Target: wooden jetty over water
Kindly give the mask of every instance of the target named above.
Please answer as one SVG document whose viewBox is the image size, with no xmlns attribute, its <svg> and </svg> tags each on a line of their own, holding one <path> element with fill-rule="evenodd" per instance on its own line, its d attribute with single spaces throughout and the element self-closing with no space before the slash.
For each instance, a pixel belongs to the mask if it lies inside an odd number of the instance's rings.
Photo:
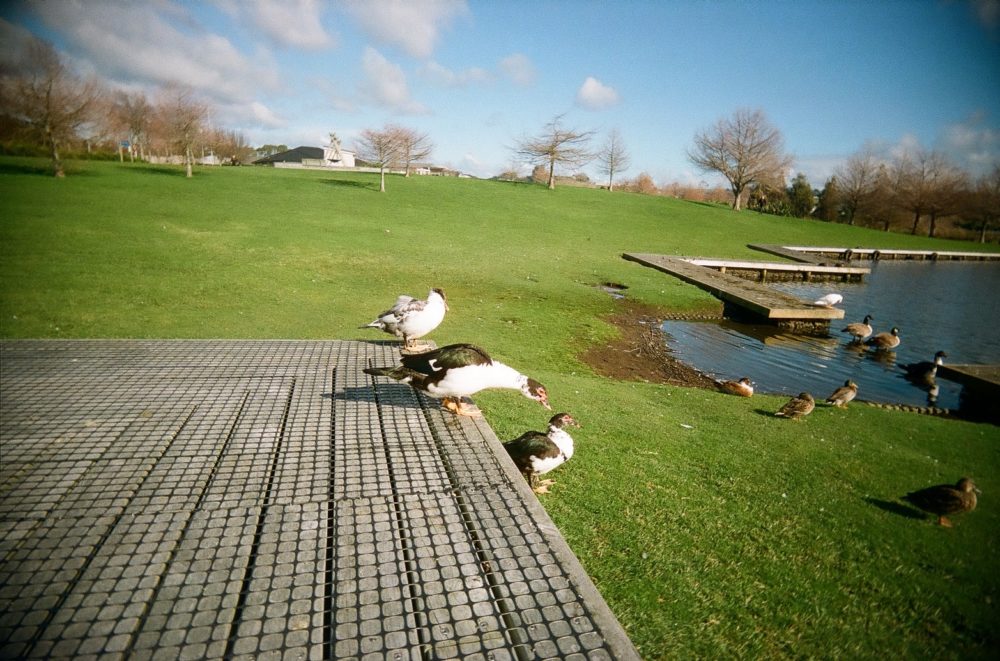
<svg viewBox="0 0 1000 661">
<path fill-rule="evenodd" d="M 641 253 L 624 253 L 623 258 L 677 277 L 712 294 L 724 302 L 727 313 L 736 316 L 748 312 L 757 317 L 783 326 L 826 327 L 830 320 L 843 319 L 844 311 L 840 309 L 814 306 L 793 296 L 773 290 L 759 283 L 701 266 L 682 258 L 664 255 Z"/>
<path fill-rule="evenodd" d="M 798 280 L 811 281 L 815 280 L 860 281 L 872 271 L 866 267 L 834 266 L 817 264 L 812 262 L 800 263 L 765 262 L 760 261 L 704 258 L 699 257 L 693 258 L 681 257 L 682 260 L 698 266 L 717 270 L 721 273 L 726 273 L 763 282 L 770 280 Z"/>
<path fill-rule="evenodd" d="M 826 264 L 832 259 L 836 262 L 863 260 L 873 261 L 888 260 L 944 261 L 948 260 L 971 261 L 993 261 L 1000 260 L 1000 253 L 968 251 L 944 251 L 901 249 L 886 249 L 851 247 L 795 246 L 784 246 L 772 244 L 747 244 L 750 248 L 787 258 L 798 262 Z"/>
</svg>

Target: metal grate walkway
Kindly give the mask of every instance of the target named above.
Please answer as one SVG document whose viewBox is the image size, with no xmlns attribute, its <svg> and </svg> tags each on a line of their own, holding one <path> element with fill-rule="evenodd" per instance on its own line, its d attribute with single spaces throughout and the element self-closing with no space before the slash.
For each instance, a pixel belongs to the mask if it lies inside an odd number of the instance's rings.
<svg viewBox="0 0 1000 661">
<path fill-rule="evenodd" d="M 364 374 L 361 368 L 398 360 L 395 344 L 339 341 L 215 341 L 45 340 L 0 343 L 0 658 L 81 657 L 121 658 L 428 659 L 638 658 L 631 643 L 484 422 L 455 418 L 408 387 Z"/>
</svg>

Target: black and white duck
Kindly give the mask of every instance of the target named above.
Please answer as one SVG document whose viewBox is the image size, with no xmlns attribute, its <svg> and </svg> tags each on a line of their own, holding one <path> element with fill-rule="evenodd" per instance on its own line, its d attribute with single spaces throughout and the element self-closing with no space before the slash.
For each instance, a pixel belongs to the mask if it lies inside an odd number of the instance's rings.
<svg viewBox="0 0 1000 661">
<path fill-rule="evenodd" d="M 855 342 L 861 342 L 873 334 L 873 329 L 870 323 L 873 318 L 870 314 L 865 316 L 862 322 L 854 322 L 847 325 L 841 332 L 845 332 L 850 334 Z"/>
<path fill-rule="evenodd" d="M 792 398 L 774 414 L 778 417 L 784 417 L 788 419 L 799 419 L 807 415 L 812 412 L 815 406 L 815 401 L 812 395 L 807 392 L 802 392 L 797 396 Z"/>
<path fill-rule="evenodd" d="M 744 397 L 751 397 L 754 392 L 754 386 L 751 380 L 747 377 L 743 377 L 738 380 L 715 380 L 715 384 L 718 390 L 722 392 Z"/>
<path fill-rule="evenodd" d="M 502 444 L 534 492 L 539 494 L 548 492 L 548 488 L 553 484 L 553 480 L 538 480 L 538 476 L 544 475 L 572 458 L 574 451 L 574 441 L 565 427 L 580 427 L 579 423 L 568 413 L 558 413 L 549 420 L 547 432 L 529 431 L 514 439 Z"/>
<path fill-rule="evenodd" d="M 844 385 L 838 388 L 826 399 L 826 403 L 839 407 L 846 407 L 848 403 L 856 397 L 858 390 L 857 384 L 851 380 L 846 380 Z"/>
<path fill-rule="evenodd" d="M 881 332 L 869 338 L 865 344 L 878 350 L 885 350 L 894 349 L 899 346 L 900 342 L 899 331 L 898 327 L 894 327 L 888 332 Z"/>
<path fill-rule="evenodd" d="M 470 344 L 453 344 L 423 353 L 402 355 L 398 366 L 365 368 L 364 372 L 371 375 L 388 377 L 404 383 L 432 397 L 441 399 L 444 407 L 455 414 L 476 417 L 481 415 L 477 409 L 467 407 L 462 398 L 488 388 L 502 388 L 518 390 L 526 397 L 538 402 L 547 409 L 551 409 L 546 390 L 539 382 L 498 361 L 493 360 L 483 349 Z"/>
<path fill-rule="evenodd" d="M 943 365 L 943 360 L 948 355 L 943 351 L 939 351 L 935 353 L 933 361 L 922 361 L 914 363 L 899 365 L 906 373 L 906 378 L 911 381 L 920 385 L 934 385 L 938 367 Z"/>
<path fill-rule="evenodd" d="M 952 525 L 947 516 L 974 510 L 977 504 L 977 494 L 979 490 L 970 478 L 963 477 L 955 485 L 943 484 L 929 487 L 909 493 L 901 498 L 924 511 L 938 516 L 938 523 L 943 526 L 948 527 Z"/>
<path fill-rule="evenodd" d="M 419 300 L 407 295 L 399 296 L 393 306 L 378 315 L 377 319 L 359 328 L 376 328 L 390 334 L 403 339 L 405 350 L 413 350 L 416 346 L 414 341 L 428 334 L 440 325 L 448 308 L 445 295 L 441 288 L 430 289 L 426 300 Z"/>
</svg>

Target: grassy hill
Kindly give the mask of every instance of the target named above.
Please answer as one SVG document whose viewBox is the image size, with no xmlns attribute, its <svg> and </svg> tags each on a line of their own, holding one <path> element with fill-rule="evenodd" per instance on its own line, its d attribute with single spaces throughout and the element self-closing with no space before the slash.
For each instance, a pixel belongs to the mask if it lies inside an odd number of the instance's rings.
<svg viewBox="0 0 1000 661">
<path fill-rule="evenodd" d="M 645 657 L 807 657 L 986 658 L 999 647 L 1000 434 L 996 427 L 858 406 L 845 411 L 821 409 L 799 424 L 771 417 L 783 400 L 767 396 L 744 400 L 706 391 L 602 378 L 578 359 L 583 349 L 614 338 L 616 330 L 602 319 L 622 305 L 595 286 L 608 281 L 627 284 L 629 300 L 665 311 L 718 310 L 718 301 L 693 287 L 620 258 L 624 251 L 760 258 L 746 243 L 759 242 L 974 250 L 980 246 L 742 212 L 664 198 L 586 189 L 424 177 L 391 177 L 380 195 L 374 175 L 246 168 L 199 169 L 190 181 L 174 168 L 111 163 L 76 163 L 62 182 L 44 176 L 44 162 L 2 158 L 0 175 L 0 333 L 3 337 L 314 338 L 376 338 L 375 331 L 358 330 L 401 293 L 423 296 L 432 285 L 445 289 L 452 311 L 431 339 L 438 343 L 473 342 L 547 385 L 554 406 L 581 419 L 576 458 L 555 474 L 556 487 L 541 499 Z M 900 514 L 896 498 L 908 490 L 972 475 L 983 490 L 980 508 L 949 531 Z M 512 393 L 492 392 L 475 397 L 501 439 L 544 425 L 545 411 Z"/>
</svg>

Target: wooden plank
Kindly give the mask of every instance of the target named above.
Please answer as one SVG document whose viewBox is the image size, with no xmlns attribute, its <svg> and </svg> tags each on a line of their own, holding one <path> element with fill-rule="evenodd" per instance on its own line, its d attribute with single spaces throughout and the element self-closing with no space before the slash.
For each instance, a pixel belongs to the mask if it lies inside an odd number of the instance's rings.
<svg viewBox="0 0 1000 661">
<path fill-rule="evenodd" d="M 716 269 L 728 268 L 748 270 L 764 270 L 780 272 L 811 273 L 861 276 L 870 274 L 871 269 L 866 267 L 852 267 L 832 266 L 809 263 L 797 263 L 767 262 L 744 260 L 727 260 L 697 257 L 681 257 L 680 259 L 695 265 Z"/>
<path fill-rule="evenodd" d="M 739 306 L 767 319 L 780 320 L 802 320 L 825 321 L 844 318 L 844 311 L 836 308 L 817 307 L 790 295 L 779 292 L 760 284 L 695 265 L 676 257 L 655 254 L 625 253 L 623 258 L 674 276 L 707 291 L 722 300 Z"/>
<path fill-rule="evenodd" d="M 819 257 L 782 246 L 774 244 L 748 244 L 749 248 L 783 257 L 794 262 L 821 265 L 827 261 Z"/>
</svg>

